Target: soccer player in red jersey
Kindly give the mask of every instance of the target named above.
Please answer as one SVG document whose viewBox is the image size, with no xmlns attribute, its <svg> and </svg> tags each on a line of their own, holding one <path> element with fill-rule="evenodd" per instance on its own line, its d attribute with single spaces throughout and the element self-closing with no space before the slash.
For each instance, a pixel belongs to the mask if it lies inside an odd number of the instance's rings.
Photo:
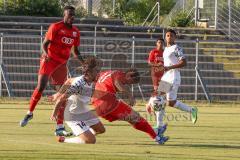
<svg viewBox="0 0 240 160">
<path fill-rule="evenodd" d="M 154 92 L 155 93 L 157 93 L 158 86 L 162 76 L 163 76 L 164 71 L 163 62 L 163 52 L 164 40 L 162 39 L 157 39 L 156 44 L 156 48 L 150 51 L 148 59 L 148 63 L 151 67 L 151 76 L 153 84 Z"/>
<path fill-rule="evenodd" d="M 102 117 L 110 122 L 118 120 L 125 121 L 129 123 L 136 129 L 144 132 L 150 135 L 150 137 L 160 144 L 164 144 L 169 138 L 162 135 L 158 135 L 144 118 L 139 115 L 140 114 L 131 108 L 135 104 L 135 100 L 130 91 L 128 85 L 138 83 L 140 80 L 140 76 L 136 69 L 131 69 L 125 72 L 123 72 L 118 70 L 101 72 L 99 77 L 96 83 L 94 93 L 92 97 L 92 103 L 97 115 Z M 128 96 L 129 101 L 129 105 L 124 102 L 116 97 L 116 95 L 119 91 Z"/>
<path fill-rule="evenodd" d="M 76 26 L 72 25 L 74 20 L 75 12 L 75 8 L 71 6 L 65 6 L 64 9 L 64 14 L 63 21 L 51 24 L 46 34 L 45 38 L 43 42 L 43 52 L 41 56 L 40 62 L 40 66 L 38 78 L 38 83 L 32 95 L 30 102 L 29 109 L 24 119 L 20 122 L 20 126 L 24 126 L 27 125 L 28 121 L 33 118 L 33 112 L 37 104 L 41 97 L 43 92 L 47 85 L 49 79 L 54 86 L 56 90 L 60 88 L 60 86 L 64 83 L 67 78 L 67 69 L 66 64 L 70 56 L 72 46 L 74 51 L 74 56 L 79 59 L 82 64 L 83 60 L 77 47 L 80 45 L 80 33 Z M 57 128 L 55 134 L 61 136 L 69 134 L 65 130 L 63 123 L 63 119 L 64 107 L 61 111 L 60 109 L 58 115 Z"/>
</svg>

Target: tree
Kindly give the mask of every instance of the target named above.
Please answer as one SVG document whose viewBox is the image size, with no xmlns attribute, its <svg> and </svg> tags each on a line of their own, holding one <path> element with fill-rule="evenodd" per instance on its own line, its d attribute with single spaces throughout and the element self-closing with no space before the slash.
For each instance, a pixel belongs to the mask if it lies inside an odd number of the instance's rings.
<svg viewBox="0 0 240 160">
<path fill-rule="evenodd" d="M 15 15 L 40 16 L 60 16 L 61 14 L 61 8 L 58 1 L 54 0 L 6 0 L 5 3 L 5 7 L 4 6 L 4 2 L 0 3 L 1 6 L 0 7 L 6 9 L 5 11 L 1 11 L 5 13 L 2 14 L 11 15 Z"/>
<path fill-rule="evenodd" d="M 171 21 L 171 22 L 170 26 L 175 27 L 185 27 L 192 26 L 193 24 L 191 17 L 189 17 L 187 12 L 183 11 L 180 11 Z"/>
<path fill-rule="evenodd" d="M 123 19 L 126 23 L 131 25 L 135 24 L 139 24 L 143 23 L 146 17 L 147 17 L 151 10 L 158 0 L 116 0 L 115 8 L 115 12 L 113 14 L 113 7 L 112 9 L 113 3 L 112 5 L 112 0 L 102 0 L 101 4 L 101 10 L 107 14 L 108 15 L 112 17 Z M 168 13 L 174 5 L 175 4 L 175 0 L 161 0 L 160 3 L 160 15 L 163 15 Z M 153 19 L 157 12 L 157 10 L 155 10 L 155 13 L 151 15 L 149 19 L 150 21 Z"/>
</svg>

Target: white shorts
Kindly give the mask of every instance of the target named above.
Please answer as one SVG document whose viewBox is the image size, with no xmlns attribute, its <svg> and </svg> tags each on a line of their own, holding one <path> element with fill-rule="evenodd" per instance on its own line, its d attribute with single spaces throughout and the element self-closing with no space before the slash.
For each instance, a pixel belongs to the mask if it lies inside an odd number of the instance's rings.
<svg viewBox="0 0 240 160">
<path fill-rule="evenodd" d="M 173 84 L 171 88 L 166 94 L 166 100 L 168 101 L 177 100 L 177 94 L 179 86 L 180 85 L 177 85 Z"/>
<path fill-rule="evenodd" d="M 89 130 L 91 126 L 92 126 L 100 122 L 100 121 L 97 117 L 96 119 L 92 119 L 87 121 L 65 121 L 68 126 L 70 127 L 72 131 L 75 136 L 78 136 L 83 133 Z"/>
<path fill-rule="evenodd" d="M 158 88 L 158 91 L 159 93 L 164 92 L 166 95 L 166 100 L 170 101 L 171 100 L 175 100 L 177 99 L 177 95 L 178 89 L 180 85 L 178 84 L 172 84 L 168 82 L 164 81 L 160 81 Z"/>
</svg>

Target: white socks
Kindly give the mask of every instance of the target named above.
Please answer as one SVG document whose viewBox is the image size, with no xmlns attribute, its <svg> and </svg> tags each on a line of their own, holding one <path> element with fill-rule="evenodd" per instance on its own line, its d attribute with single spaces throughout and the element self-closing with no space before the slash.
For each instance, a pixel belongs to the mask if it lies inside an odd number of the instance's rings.
<svg viewBox="0 0 240 160">
<path fill-rule="evenodd" d="M 89 128 L 90 132 L 94 135 L 96 135 L 96 132 L 91 128 Z"/>
<path fill-rule="evenodd" d="M 33 115 L 33 112 L 29 111 L 26 113 L 29 115 Z"/>
<path fill-rule="evenodd" d="M 79 137 L 75 137 L 71 138 L 67 138 L 63 141 L 66 143 L 72 143 L 81 144 L 85 144 L 85 141 L 83 140 Z"/>
<path fill-rule="evenodd" d="M 154 113 L 156 113 L 157 127 L 162 127 L 164 125 L 163 120 L 165 115 L 165 111 L 163 108 L 161 111 L 157 111 Z"/>
<path fill-rule="evenodd" d="M 190 107 L 183 103 L 177 100 L 174 106 L 175 107 L 178 109 L 179 109 L 186 112 L 191 112 L 192 111 L 192 107 Z"/>
</svg>

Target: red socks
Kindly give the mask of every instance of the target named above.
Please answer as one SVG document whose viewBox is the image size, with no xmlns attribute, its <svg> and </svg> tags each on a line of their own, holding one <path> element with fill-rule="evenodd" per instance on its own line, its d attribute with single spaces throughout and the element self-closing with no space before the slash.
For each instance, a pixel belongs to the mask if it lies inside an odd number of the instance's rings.
<svg viewBox="0 0 240 160">
<path fill-rule="evenodd" d="M 64 113 L 66 102 L 64 103 L 62 103 L 62 105 L 59 109 L 57 115 L 57 125 L 62 124 L 63 124 L 64 117 Z"/>
<path fill-rule="evenodd" d="M 32 95 L 30 102 L 29 111 L 32 112 L 33 112 L 38 102 L 41 98 L 42 94 L 42 92 L 40 92 L 36 89 L 35 89 Z M 63 103 L 63 106 L 59 109 L 57 117 L 57 124 L 63 124 L 64 117 L 65 103 Z"/>
<path fill-rule="evenodd" d="M 152 127 L 151 126 L 145 119 L 141 117 L 138 122 L 133 125 L 134 128 L 138 130 L 142 131 L 148 134 L 149 134 L 152 139 L 155 139 L 157 135 L 156 134 Z"/>
<path fill-rule="evenodd" d="M 42 94 L 42 92 L 40 92 L 36 89 L 35 89 L 32 95 L 30 102 L 29 111 L 32 112 L 33 112 L 38 102 L 41 98 Z"/>
</svg>

